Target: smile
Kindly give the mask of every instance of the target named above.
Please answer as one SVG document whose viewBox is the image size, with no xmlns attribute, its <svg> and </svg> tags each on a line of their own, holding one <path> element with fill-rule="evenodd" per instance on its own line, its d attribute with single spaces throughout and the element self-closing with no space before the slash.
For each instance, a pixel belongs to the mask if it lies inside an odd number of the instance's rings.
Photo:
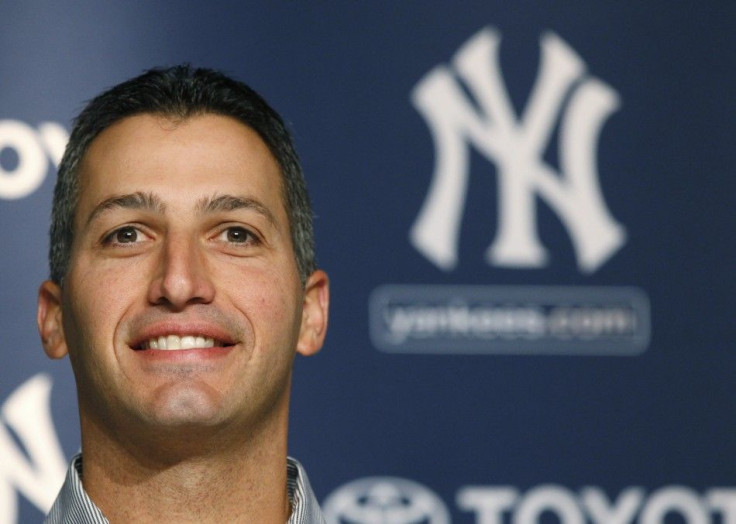
<svg viewBox="0 0 736 524">
<path fill-rule="evenodd" d="M 159 350 L 177 350 L 200 349 L 211 348 L 217 346 L 224 346 L 227 345 L 211 337 L 187 335 L 188 336 L 168 335 L 151 338 L 141 344 L 137 349 L 146 350 L 146 349 Z"/>
</svg>

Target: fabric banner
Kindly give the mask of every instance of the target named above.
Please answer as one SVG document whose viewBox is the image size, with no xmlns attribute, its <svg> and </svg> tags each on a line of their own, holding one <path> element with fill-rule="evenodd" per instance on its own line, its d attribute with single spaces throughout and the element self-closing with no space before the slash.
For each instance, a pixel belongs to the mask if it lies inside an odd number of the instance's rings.
<svg viewBox="0 0 736 524">
<path fill-rule="evenodd" d="M 0 4 L 0 225 L 0 469 L 0 523 L 37 522 L 52 504 L 79 439 L 75 386 L 68 361 L 51 361 L 43 354 L 35 324 L 37 289 L 47 275 L 49 209 L 56 171 L 75 114 L 97 93 L 150 67 L 188 63 L 222 70 L 257 89 L 290 122 L 315 207 L 318 261 L 331 277 L 332 306 L 327 344 L 317 356 L 296 359 L 292 397 L 289 449 L 305 466 L 330 523 L 583 523 L 736 522 L 734 389 L 736 305 L 731 265 L 736 258 L 733 205 L 736 194 L 736 4 L 729 2 L 444 2 L 96 2 L 82 0 L 72 3 L 31 1 Z"/>
</svg>

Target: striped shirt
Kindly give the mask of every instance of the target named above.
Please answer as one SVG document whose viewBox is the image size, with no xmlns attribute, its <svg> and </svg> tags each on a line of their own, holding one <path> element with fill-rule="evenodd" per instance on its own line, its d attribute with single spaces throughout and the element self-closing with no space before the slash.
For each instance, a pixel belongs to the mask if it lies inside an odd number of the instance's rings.
<svg viewBox="0 0 736 524">
<path fill-rule="evenodd" d="M 72 458 L 65 481 L 58 496 L 43 524 L 110 524 L 107 519 L 86 493 L 81 482 L 82 466 L 82 458 L 81 453 Z M 325 520 L 311 487 L 305 471 L 299 462 L 288 456 L 287 461 L 287 490 L 292 509 L 292 513 L 286 524 L 324 524 Z"/>
</svg>

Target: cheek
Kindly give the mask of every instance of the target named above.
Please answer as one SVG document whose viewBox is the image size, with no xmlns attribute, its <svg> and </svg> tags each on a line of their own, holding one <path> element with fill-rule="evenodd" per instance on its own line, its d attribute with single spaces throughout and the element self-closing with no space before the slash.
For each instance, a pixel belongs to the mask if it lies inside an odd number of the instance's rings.
<svg viewBox="0 0 736 524">
<path fill-rule="evenodd" d="M 257 272 L 244 272 L 238 281 L 229 281 L 223 289 L 235 291 L 229 295 L 235 307 L 249 320 L 258 345 L 267 349 L 274 345 L 285 346 L 288 351 L 293 350 L 298 332 L 301 318 L 301 292 L 298 282 L 284 276 L 284 271 L 270 270 Z"/>
<path fill-rule="evenodd" d="M 106 268 L 104 263 L 77 265 L 86 268 L 76 270 L 67 275 L 66 284 L 64 319 L 65 329 L 72 331 L 66 335 L 77 346 L 95 346 L 102 345 L 106 347 L 111 344 L 115 335 L 115 330 L 135 290 L 128 279 L 118 271 L 112 271 Z"/>
</svg>

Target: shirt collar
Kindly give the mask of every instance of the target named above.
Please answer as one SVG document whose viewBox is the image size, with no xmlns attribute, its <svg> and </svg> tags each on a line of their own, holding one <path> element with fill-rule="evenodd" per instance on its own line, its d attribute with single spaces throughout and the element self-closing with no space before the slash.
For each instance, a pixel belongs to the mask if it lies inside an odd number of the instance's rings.
<svg viewBox="0 0 736 524">
<path fill-rule="evenodd" d="M 105 524 L 109 523 L 100 510 L 91 500 L 82 486 L 81 478 L 83 466 L 81 453 L 73 457 L 61 490 L 44 523 L 49 524 L 59 524 L 66 522 L 97 524 Z M 287 524 L 321 524 L 325 521 L 304 469 L 298 461 L 288 456 L 287 461 L 287 490 L 292 508 L 292 513 Z"/>
</svg>

